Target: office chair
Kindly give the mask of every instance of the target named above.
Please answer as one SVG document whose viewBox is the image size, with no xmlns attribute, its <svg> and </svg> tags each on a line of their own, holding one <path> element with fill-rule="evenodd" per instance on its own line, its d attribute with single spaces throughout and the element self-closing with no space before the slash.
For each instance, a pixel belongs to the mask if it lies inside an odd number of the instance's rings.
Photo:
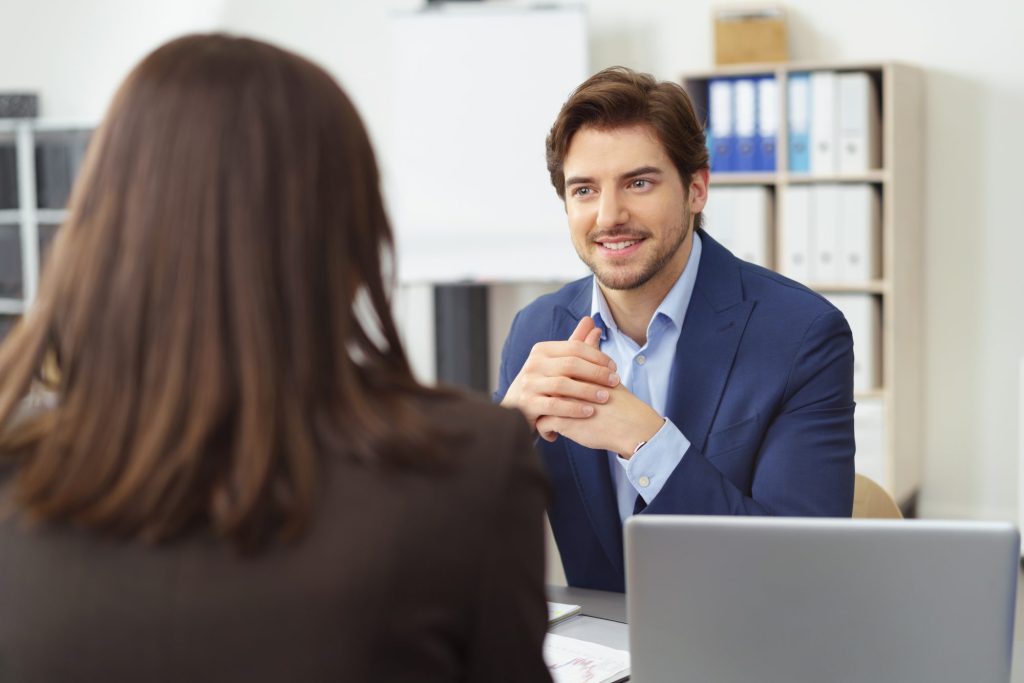
<svg viewBox="0 0 1024 683">
<path fill-rule="evenodd" d="M 858 473 L 856 474 L 852 518 L 902 519 L 903 516 L 898 506 L 890 494 L 877 483 L 868 477 Z"/>
</svg>

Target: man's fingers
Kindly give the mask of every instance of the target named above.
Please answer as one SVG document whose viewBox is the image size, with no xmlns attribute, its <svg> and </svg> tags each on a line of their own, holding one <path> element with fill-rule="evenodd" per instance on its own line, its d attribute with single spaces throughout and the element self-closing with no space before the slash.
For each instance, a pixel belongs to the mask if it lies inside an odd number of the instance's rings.
<svg viewBox="0 0 1024 683">
<path fill-rule="evenodd" d="M 569 341 L 583 341 L 588 338 L 589 333 L 596 327 L 593 319 L 589 316 L 584 316 L 580 321 L 573 332 L 569 337 Z"/>
<path fill-rule="evenodd" d="M 559 435 L 558 427 L 560 422 L 559 418 L 545 416 L 538 420 L 536 426 L 538 434 L 548 442 L 553 442 Z"/>
<path fill-rule="evenodd" d="M 527 361 L 528 365 L 534 362 L 539 362 L 545 359 L 558 359 L 568 357 L 576 357 L 597 365 L 609 367 L 614 371 L 615 365 L 611 358 L 600 350 L 596 345 L 591 345 L 586 342 L 586 337 L 577 340 L 542 342 L 535 344 Z M 595 328 L 599 333 L 601 328 Z"/>
<path fill-rule="evenodd" d="M 598 404 L 602 404 L 608 401 L 610 397 L 610 388 L 605 384 L 598 384 L 590 382 L 584 382 L 562 376 L 550 377 L 531 378 L 528 389 L 538 395 L 566 398 Z"/>
<path fill-rule="evenodd" d="M 560 357 L 562 358 L 550 359 L 542 373 L 549 377 L 564 377 L 611 387 L 618 385 L 619 377 L 611 367 L 592 363 L 577 357 Z"/>
<path fill-rule="evenodd" d="M 600 349 L 600 341 L 602 332 L 601 329 L 595 326 L 587 335 L 584 341 L 585 344 L 596 349 Z"/>
<path fill-rule="evenodd" d="M 550 417 L 579 419 L 591 417 L 595 411 L 595 406 L 589 403 L 565 398 L 549 396 L 537 396 L 529 402 L 529 413 L 541 416 L 540 421 Z"/>
</svg>

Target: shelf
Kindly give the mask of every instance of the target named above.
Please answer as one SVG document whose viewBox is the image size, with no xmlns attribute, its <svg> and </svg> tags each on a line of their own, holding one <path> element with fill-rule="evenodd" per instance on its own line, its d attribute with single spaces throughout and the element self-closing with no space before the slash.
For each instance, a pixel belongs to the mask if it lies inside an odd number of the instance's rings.
<svg viewBox="0 0 1024 683">
<path fill-rule="evenodd" d="M 881 401 L 885 399 L 886 391 L 883 389 L 876 389 L 872 390 L 858 391 L 854 392 L 854 398 L 855 402 L 868 401 Z"/>
<path fill-rule="evenodd" d="M 831 183 L 884 183 L 890 178 L 886 170 L 878 169 L 869 171 L 856 173 L 822 174 L 780 174 L 780 181 L 792 184 Z"/>
<path fill-rule="evenodd" d="M 792 61 L 788 62 L 750 63 L 718 66 L 711 70 L 686 73 L 682 78 L 693 81 L 706 80 L 725 76 L 760 75 L 816 71 L 834 71 L 841 72 L 856 71 L 881 72 L 885 70 L 887 66 L 898 65 L 894 62 L 847 62 Z"/>
<path fill-rule="evenodd" d="M 776 183 L 778 177 L 775 173 L 767 172 L 752 172 L 748 173 L 740 172 L 727 172 L 711 174 L 711 185 L 725 186 L 738 185 L 772 185 Z"/>
<path fill-rule="evenodd" d="M 24 311 L 24 302 L 19 299 L 0 299 L 0 315 L 21 315 Z"/>
<path fill-rule="evenodd" d="M 882 294 L 888 293 L 888 286 L 886 282 L 882 280 L 875 280 L 864 282 L 828 282 L 804 283 L 810 288 L 818 292 L 841 293 L 859 293 Z"/>
<path fill-rule="evenodd" d="M 35 209 L 36 222 L 39 224 L 61 224 L 68 218 L 68 211 L 65 209 Z M 23 217 L 20 209 L 9 209 L 5 210 L 0 210 L 0 224 L 19 224 Z"/>
<path fill-rule="evenodd" d="M 779 94 L 777 110 L 777 171 L 766 173 L 712 173 L 712 187 L 749 185 L 770 196 L 771 232 L 765 236 L 768 251 L 779 265 L 786 263 L 787 239 L 804 240 L 803 233 L 788 222 L 793 216 L 807 225 L 830 218 L 815 214 L 812 206 L 796 202 L 789 190 L 816 192 L 833 184 L 844 190 L 860 185 L 871 190 L 872 211 L 878 211 L 877 253 L 879 261 L 875 277 L 855 282 L 821 278 L 803 284 L 824 295 L 838 300 L 850 294 L 872 299 L 867 323 L 858 317 L 858 323 L 873 328 L 864 332 L 857 349 L 877 343 L 875 359 L 879 367 L 869 369 L 875 381 L 859 381 L 858 386 L 877 388 L 853 393 L 857 402 L 882 410 L 858 412 L 858 458 L 877 465 L 872 475 L 899 500 L 910 499 L 920 487 L 923 460 L 921 375 L 922 297 L 923 188 L 922 184 L 923 72 L 918 68 L 897 62 L 789 62 L 733 65 L 684 74 L 680 79 L 700 113 L 708 114 L 709 81 L 718 78 L 775 76 Z M 788 84 L 791 74 L 817 71 L 866 72 L 878 98 L 881 153 L 879 167 L 862 172 L 843 173 L 792 172 L 788 167 Z"/>
<path fill-rule="evenodd" d="M 36 215 L 37 223 L 42 224 L 62 224 L 67 218 L 69 212 L 65 209 L 36 209 Z"/>
<path fill-rule="evenodd" d="M 824 174 L 792 174 L 785 172 L 720 172 L 711 174 L 711 185 L 716 186 L 749 185 L 804 184 L 841 183 L 847 184 L 854 183 L 862 183 L 881 184 L 889 181 L 889 175 L 887 171 L 879 169 L 858 173 Z"/>
</svg>

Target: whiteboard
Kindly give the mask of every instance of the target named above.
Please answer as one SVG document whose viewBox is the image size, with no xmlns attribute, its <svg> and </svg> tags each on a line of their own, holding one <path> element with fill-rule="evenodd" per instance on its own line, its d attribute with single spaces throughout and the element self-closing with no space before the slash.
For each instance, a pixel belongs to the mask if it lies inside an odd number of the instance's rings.
<svg viewBox="0 0 1024 683">
<path fill-rule="evenodd" d="M 392 126 L 384 187 L 396 233 L 398 275 L 401 282 L 520 281 L 568 280 L 588 274 L 571 247 L 564 208 L 550 183 L 544 156 L 544 141 L 564 101 L 588 75 L 586 23 L 583 7 L 531 9 L 487 6 L 446 6 L 392 17 L 391 30 L 393 63 Z"/>
</svg>

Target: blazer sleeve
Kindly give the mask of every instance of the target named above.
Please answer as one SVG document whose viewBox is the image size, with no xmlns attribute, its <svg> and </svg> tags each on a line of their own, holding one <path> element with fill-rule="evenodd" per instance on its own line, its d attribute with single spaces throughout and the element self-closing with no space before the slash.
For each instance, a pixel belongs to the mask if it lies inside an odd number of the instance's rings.
<svg viewBox="0 0 1024 683">
<path fill-rule="evenodd" d="M 499 367 L 498 386 L 492 397 L 493 402 L 500 403 L 507 392 L 509 387 L 525 361 L 517 359 L 518 363 L 512 358 L 515 350 L 522 344 L 517 344 L 515 340 L 522 310 L 515 315 L 510 326 L 510 330 L 503 345 Z"/>
<path fill-rule="evenodd" d="M 542 656 L 542 648 L 547 626 L 547 614 L 544 578 L 544 544 L 543 517 L 548 495 L 547 483 L 538 457 L 532 447 L 528 427 L 518 414 L 510 411 L 506 423 L 513 427 L 495 435 L 495 444 L 506 444 L 507 455 L 501 459 L 507 467 L 490 510 L 491 520 L 483 539 L 482 558 L 475 623 L 469 654 L 468 681 L 481 683 L 550 682 L 551 678 Z"/>
<path fill-rule="evenodd" d="M 644 510 L 644 514 L 692 514 L 826 516 L 849 517 L 852 513 L 854 466 L 853 344 L 849 326 L 840 312 L 832 310 L 818 317 L 806 331 L 791 368 L 782 406 L 771 419 L 752 465 L 754 472 L 749 496 L 735 486 L 699 451 L 691 446 L 654 501 Z"/>
</svg>

